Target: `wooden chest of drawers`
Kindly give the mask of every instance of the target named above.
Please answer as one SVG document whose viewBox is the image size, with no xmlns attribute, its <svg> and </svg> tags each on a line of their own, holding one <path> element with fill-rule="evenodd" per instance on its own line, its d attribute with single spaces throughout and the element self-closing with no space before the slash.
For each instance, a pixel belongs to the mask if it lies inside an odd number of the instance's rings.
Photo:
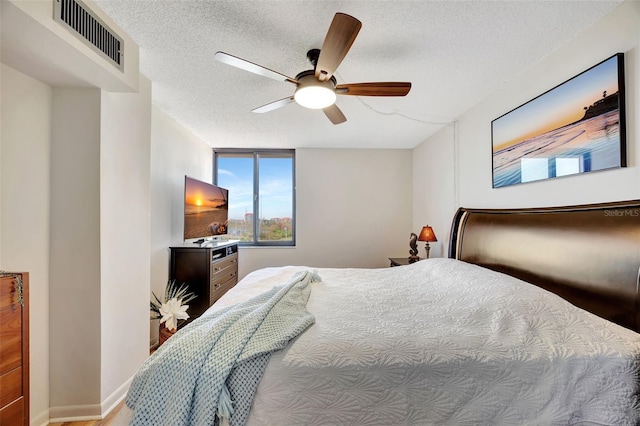
<svg viewBox="0 0 640 426">
<path fill-rule="evenodd" d="M 29 425 L 29 337 L 28 314 L 28 273 L 17 273 L 15 274 L 1 274 L 0 279 L 0 425 Z"/>
<path fill-rule="evenodd" d="M 197 295 L 196 299 L 189 302 L 188 313 L 190 317 L 182 326 L 198 317 L 227 291 L 238 283 L 238 246 L 236 242 L 227 245 L 212 247 L 171 247 L 169 279 L 175 279 L 177 284 L 186 283 L 191 291 Z"/>
</svg>

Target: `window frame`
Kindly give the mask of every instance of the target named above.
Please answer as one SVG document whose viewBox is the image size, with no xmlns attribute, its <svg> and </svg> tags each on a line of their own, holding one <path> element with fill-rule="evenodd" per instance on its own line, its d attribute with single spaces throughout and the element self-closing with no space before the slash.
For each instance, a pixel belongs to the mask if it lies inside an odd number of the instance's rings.
<svg viewBox="0 0 640 426">
<path fill-rule="evenodd" d="M 233 148 L 213 148 L 213 175 L 212 180 L 214 184 L 218 185 L 218 155 L 223 155 L 227 154 L 236 155 L 242 154 L 253 157 L 253 217 L 252 222 L 253 232 L 253 241 L 239 241 L 238 244 L 242 246 L 253 247 L 287 247 L 296 246 L 296 160 L 295 149 L 255 149 Z M 283 241 L 279 240 L 269 241 L 259 241 L 260 219 L 259 214 L 255 213 L 260 211 L 259 162 L 261 155 L 268 156 L 275 156 L 290 157 L 292 165 L 291 173 L 292 179 L 292 211 L 291 215 L 292 227 L 291 233 L 292 237 L 290 241 Z"/>
</svg>

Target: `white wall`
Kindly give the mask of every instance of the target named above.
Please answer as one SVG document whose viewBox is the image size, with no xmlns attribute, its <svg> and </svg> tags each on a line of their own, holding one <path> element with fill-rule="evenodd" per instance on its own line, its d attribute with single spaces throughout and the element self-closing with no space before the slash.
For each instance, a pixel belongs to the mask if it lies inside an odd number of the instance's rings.
<svg viewBox="0 0 640 426">
<path fill-rule="evenodd" d="M 498 91 L 460 117 L 457 135 L 446 128 L 414 149 L 414 169 L 418 163 L 430 171 L 414 180 L 414 226 L 426 221 L 450 225 L 454 210 L 450 206 L 450 200 L 454 199 L 455 207 L 535 207 L 602 202 L 640 198 L 640 128 L 637 123 L 640 112 L 640 86 L 638 79 L 640 72 L 640 1 L 626 1 L 587 31 L 521 75 L 515 76 Z M 618 52 L 625 52 L 627 139 L 628 167 L 493 189 L 492 185 L 491 128 L 492 120 L 611 56 Z M 448 181 L 455 181 L 455 187 L 447 194 L 436 194 L 438 202 L 426 205 L 423 198 L 434 193 L 430 183 L 435 176 L 442 176 Z M 455 148 L 455 155 L 440 155 Z M 439 254 L 446 255 L 446 249 Z"/>
<path fill-rule="evenodd" d="M 409 235 L 413 230 L 411 224 L 411 173 L 412 167 L 410 150 L 343 149 L 297 149 L 296 154 L 296 246 L 284 248 L 241 248 L 239 258 L 239 278 L 252 271 L 266 266 L 303 265 L 315 267 L 389 267 L 388 257 L 401 257 L 409 255 Z"/>
<path fill-rule="evenodd" d="M 53 104 L 51 150 L 51 188 L 50 303 L 50 396 L 51 416 L 56 417 L 71 415 L 71 411 L 79 411 L 86 416 L 96 409 L 100 396 L 100 156 L 100 103 L 101 91 L 97 89 L 56 88 L 53 92 Z"/>
<path fill-rule="evenodd" d="M 413 188 L 420 188 L 414 192 L 412 204 L 414 232 L 419 233 L 422 226 L 431 225 L 439 241 L 430 244 L 430 257 L 447 257 L 451 220 L 458 206 L 457 183 L 455 169 L 457 150 L 455 141 L 457 137 L 457 124 L 451 124 L 443 129 L 424 143 L 413 149 Z M 425 243 L 418 243 L 419 257 L 425 257 Z"/>
<path fill-rule="evenodd" d="M 149 340 L 149 330 L 147 326 L 150 279 L 150 209 L 151 81 L 141 76 L 139 93 L 102 93 L 101 103 L 100 172 L 100 237 L 101 273 L 100 285 L 101 337 L 100 375 L 101 379 L 100 399 L 102 413 L 112 407 L 124 393 L 129 380 L 148 356 L 148 349 L 145 343 Z"/>
<path fill-rule="evenodd" d="M 212 183 L 213 153 L 211 147 L 157 108 L 153 106 L 151 125 L 151 180 L 150 184 L 151 196 L 151 290 L 158 296 L 162 295 L 168 279 L 169 259 L 169 246 L 180 245 L 183 240 L 184 175 Z M 150 345 L 158 341 L 158 321 L 151 321 Z"/>
<path fill-rule="evenodd" d="M 2 251 L 0 269 L 30 272 L 30 415 L 34 425 L 46 424 L 51 416 L 96 416 L 104 412 L 124 394 L 128 380 L 148 355 L 149 331 L 147 321 L 150 266 L 149 260 L 150 102 L 150 82 L 144 81 L 141 94 L 106 94 L 97 89 L 52 88 L 2 64 L 1 73 L 2 108 L 0 188 L 2 192 L 0 247 Z"/>
<path fill-rule="evenodd" d="M 148 356 L 148 332 L 147 317 L 150 271 L 150 215 L 149 210 L 151 94 L 150 83 L 144 79 L 140 93 L 107 93 L 97 89 L 71 88 L 55 88 L 53 92 L 53 117 L 51 144 L 51 195 L 50 340 L 50 418 L 59 419 L 100 416 L 123 397 L 127 388 L 127 382 Z"/>
<path fill-rule="evenodd" d="M 48 421 L 49 395 L 49 216 L 50 208 L 49 167 L 52 93 L 51 88 L 5 65 L 0 66 L 0 91 L 1 95 L 0 130 L 0 192 L 2 200 L 0 211 L 0 269 L 12 271 L 28 271 L 30 275 L 29 291 L 30 299 L 30 409 L 32 424 L 40 425 Z"/>
</svg>

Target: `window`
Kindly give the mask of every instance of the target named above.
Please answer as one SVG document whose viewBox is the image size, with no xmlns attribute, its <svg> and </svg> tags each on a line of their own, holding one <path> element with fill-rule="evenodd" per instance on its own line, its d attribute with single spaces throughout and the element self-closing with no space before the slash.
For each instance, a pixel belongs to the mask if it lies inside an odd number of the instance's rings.
<svg viewBox="0 0 640 426">
<path fill-rule="evenodd" d="M 223 150 L 214 150 L 214 183 L 229 190 L 229 210 L 228 233 L 230 238 L 240 240 L 241 244 L 250 245 L 295 245 L 295 150 L 253 150 L 225 149 Z"/>
</svg>

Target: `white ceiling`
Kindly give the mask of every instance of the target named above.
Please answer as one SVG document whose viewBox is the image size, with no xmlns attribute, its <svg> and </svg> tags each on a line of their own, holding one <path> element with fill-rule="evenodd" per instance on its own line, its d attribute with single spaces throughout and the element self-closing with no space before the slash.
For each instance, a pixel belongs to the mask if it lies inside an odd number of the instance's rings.
<svg viewBox="0 0 640 426">
<path fill-rule="evenodd" d="M 289 0 L 285 1 L 97 0 L 97 4 L 140 45 L 140 71 L 153 81 L 153 104 L 214 147 L 257 147 L 280 148 L 317 147 L 352 148 L 413 148 L 520 73 L 590 26 L 622 1 L 420 1 L 379 0 L 323 1 Z M 349 14 L 362 21 L 362 28 L 351 49 L 337 71 L 338 84 L 377 81 L 410 81 L 412 90 L 406 97 L 390 98 L 339 96 L 337 104 L 349 121 L 334 126 L 321 111 L 306 109 L 294 103 L 265 114 L 250 113 L 252 109 L 293 94 L 295 86 L 256 75 L 213 60 L 215 51 L 224 51 L 292 77 L 301 71 L 312 68 L 306 57 L 308 49 L 320 47 L 336 11 Z"/>
</svg>

